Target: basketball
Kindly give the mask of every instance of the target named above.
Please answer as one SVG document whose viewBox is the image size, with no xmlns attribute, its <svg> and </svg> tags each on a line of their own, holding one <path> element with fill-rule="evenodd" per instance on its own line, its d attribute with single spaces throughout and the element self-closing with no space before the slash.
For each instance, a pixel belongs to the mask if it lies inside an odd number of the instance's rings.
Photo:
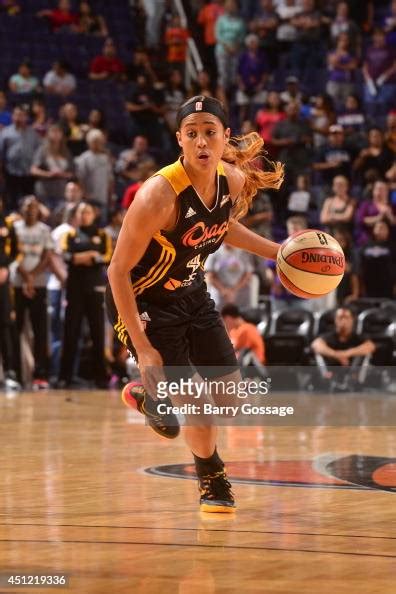
<svg viewBox="0 0 396 594">
<path fill-rule="evenodd" d="M 322 231 L 308 229 L 294 233 L 282 243 L 277 256 L 277 272 L 280 280 L 284 287 L 296 296 L 309 299 L 323 296 L 335 289 L 342 280 L 345 269 L 345 259 L 343 251 L 338 242 L 330 235 Z"/>
</svg>

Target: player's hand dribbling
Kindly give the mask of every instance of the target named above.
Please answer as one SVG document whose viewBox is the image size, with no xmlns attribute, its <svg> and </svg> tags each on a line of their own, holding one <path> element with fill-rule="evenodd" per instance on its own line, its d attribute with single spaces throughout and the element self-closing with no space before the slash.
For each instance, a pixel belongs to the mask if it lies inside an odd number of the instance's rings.
<svg viewBox="0 0 396 594">
<path fill-rule="evenodd" d="M 139 351 L 138 352 L 139 369 L 141 376 L 142 382 L 146 390 L 151 397 L 155 399 L 157 398 L 157 390 L 158 382 L 166 380 L 163 368 L 163 361 L 159 352 L 154 347 L 148 347 Z"/>
</svg>

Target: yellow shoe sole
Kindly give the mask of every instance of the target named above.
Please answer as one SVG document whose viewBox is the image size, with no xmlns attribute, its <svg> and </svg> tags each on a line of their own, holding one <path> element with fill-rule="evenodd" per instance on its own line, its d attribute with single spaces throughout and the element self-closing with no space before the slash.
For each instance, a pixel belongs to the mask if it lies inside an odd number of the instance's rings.
<svg viewBox="0 0 396 594">
<path fill-rule="evenodd" d="M 215 505 L 211 505 L 203 503 L 204 504 L 200 504 L 200 511 L 208 513 L 235 513 L 236 511 L 236 506 L 231 507 L 229 506 Z"/>
</svg>

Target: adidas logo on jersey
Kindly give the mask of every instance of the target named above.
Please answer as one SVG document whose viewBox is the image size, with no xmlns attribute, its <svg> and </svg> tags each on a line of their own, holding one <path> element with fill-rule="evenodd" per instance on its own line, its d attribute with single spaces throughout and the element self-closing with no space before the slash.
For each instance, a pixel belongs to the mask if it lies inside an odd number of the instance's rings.
<svg viewBox="0 0 396 594">
<path fill-rule="evenodd" d="M 143 312 L 140 316 L 140 320 L 143 321 L 151 321 L 151 319 L 148 314 L 147 312 Z"/>
<path fill-rule="evenodd" d="M 185 216 L 185 218 L 191 218 L 189 217 L 196 215 L 197 213 L 191 208 L 193 207 L 189 207 Z"/>
<path fill-rule="evenodd" d="M 221 200 L 220 207 L 221 207 L 225 204 L 230 200 L 230 194 L 226 194 L 228 195 L 223 195 L 222 199 Z"/>
</svg>

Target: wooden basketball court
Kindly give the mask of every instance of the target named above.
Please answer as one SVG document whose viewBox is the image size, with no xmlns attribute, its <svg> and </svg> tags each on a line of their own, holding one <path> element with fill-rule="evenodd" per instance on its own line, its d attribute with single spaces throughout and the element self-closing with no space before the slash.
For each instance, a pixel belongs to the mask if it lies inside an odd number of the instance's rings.
<svg viewBox="0 0 396 594">
<path fill-rule="evenodd" d="M 0 395 L 0 456 L 2 473 L 0 487 L 0 572 L 3 580 L 0 593 L 31 591 L 4 585 L 4 574 L 67 574 L 70 579 L 68 589 L 38 588 L 32 591 L 108 594 L 196 594 L 261 592 L 278 594 L 348 592 L 352 594 L 393 594 L 395 590 L 396 551 L 396 494 L 390 490 L 396 486 L 396 433 L 393 427 L 223 428 L 218 446 L 231 476 L 239 507 L 236 514 L 200 514 L 196 481 L 191 479 L 191 457 L 181 437 L 174 441 L 163 440 L 144 425 L 140 415 L 123 407 L 118 392 L 52 392 Z"/>
</svg>

